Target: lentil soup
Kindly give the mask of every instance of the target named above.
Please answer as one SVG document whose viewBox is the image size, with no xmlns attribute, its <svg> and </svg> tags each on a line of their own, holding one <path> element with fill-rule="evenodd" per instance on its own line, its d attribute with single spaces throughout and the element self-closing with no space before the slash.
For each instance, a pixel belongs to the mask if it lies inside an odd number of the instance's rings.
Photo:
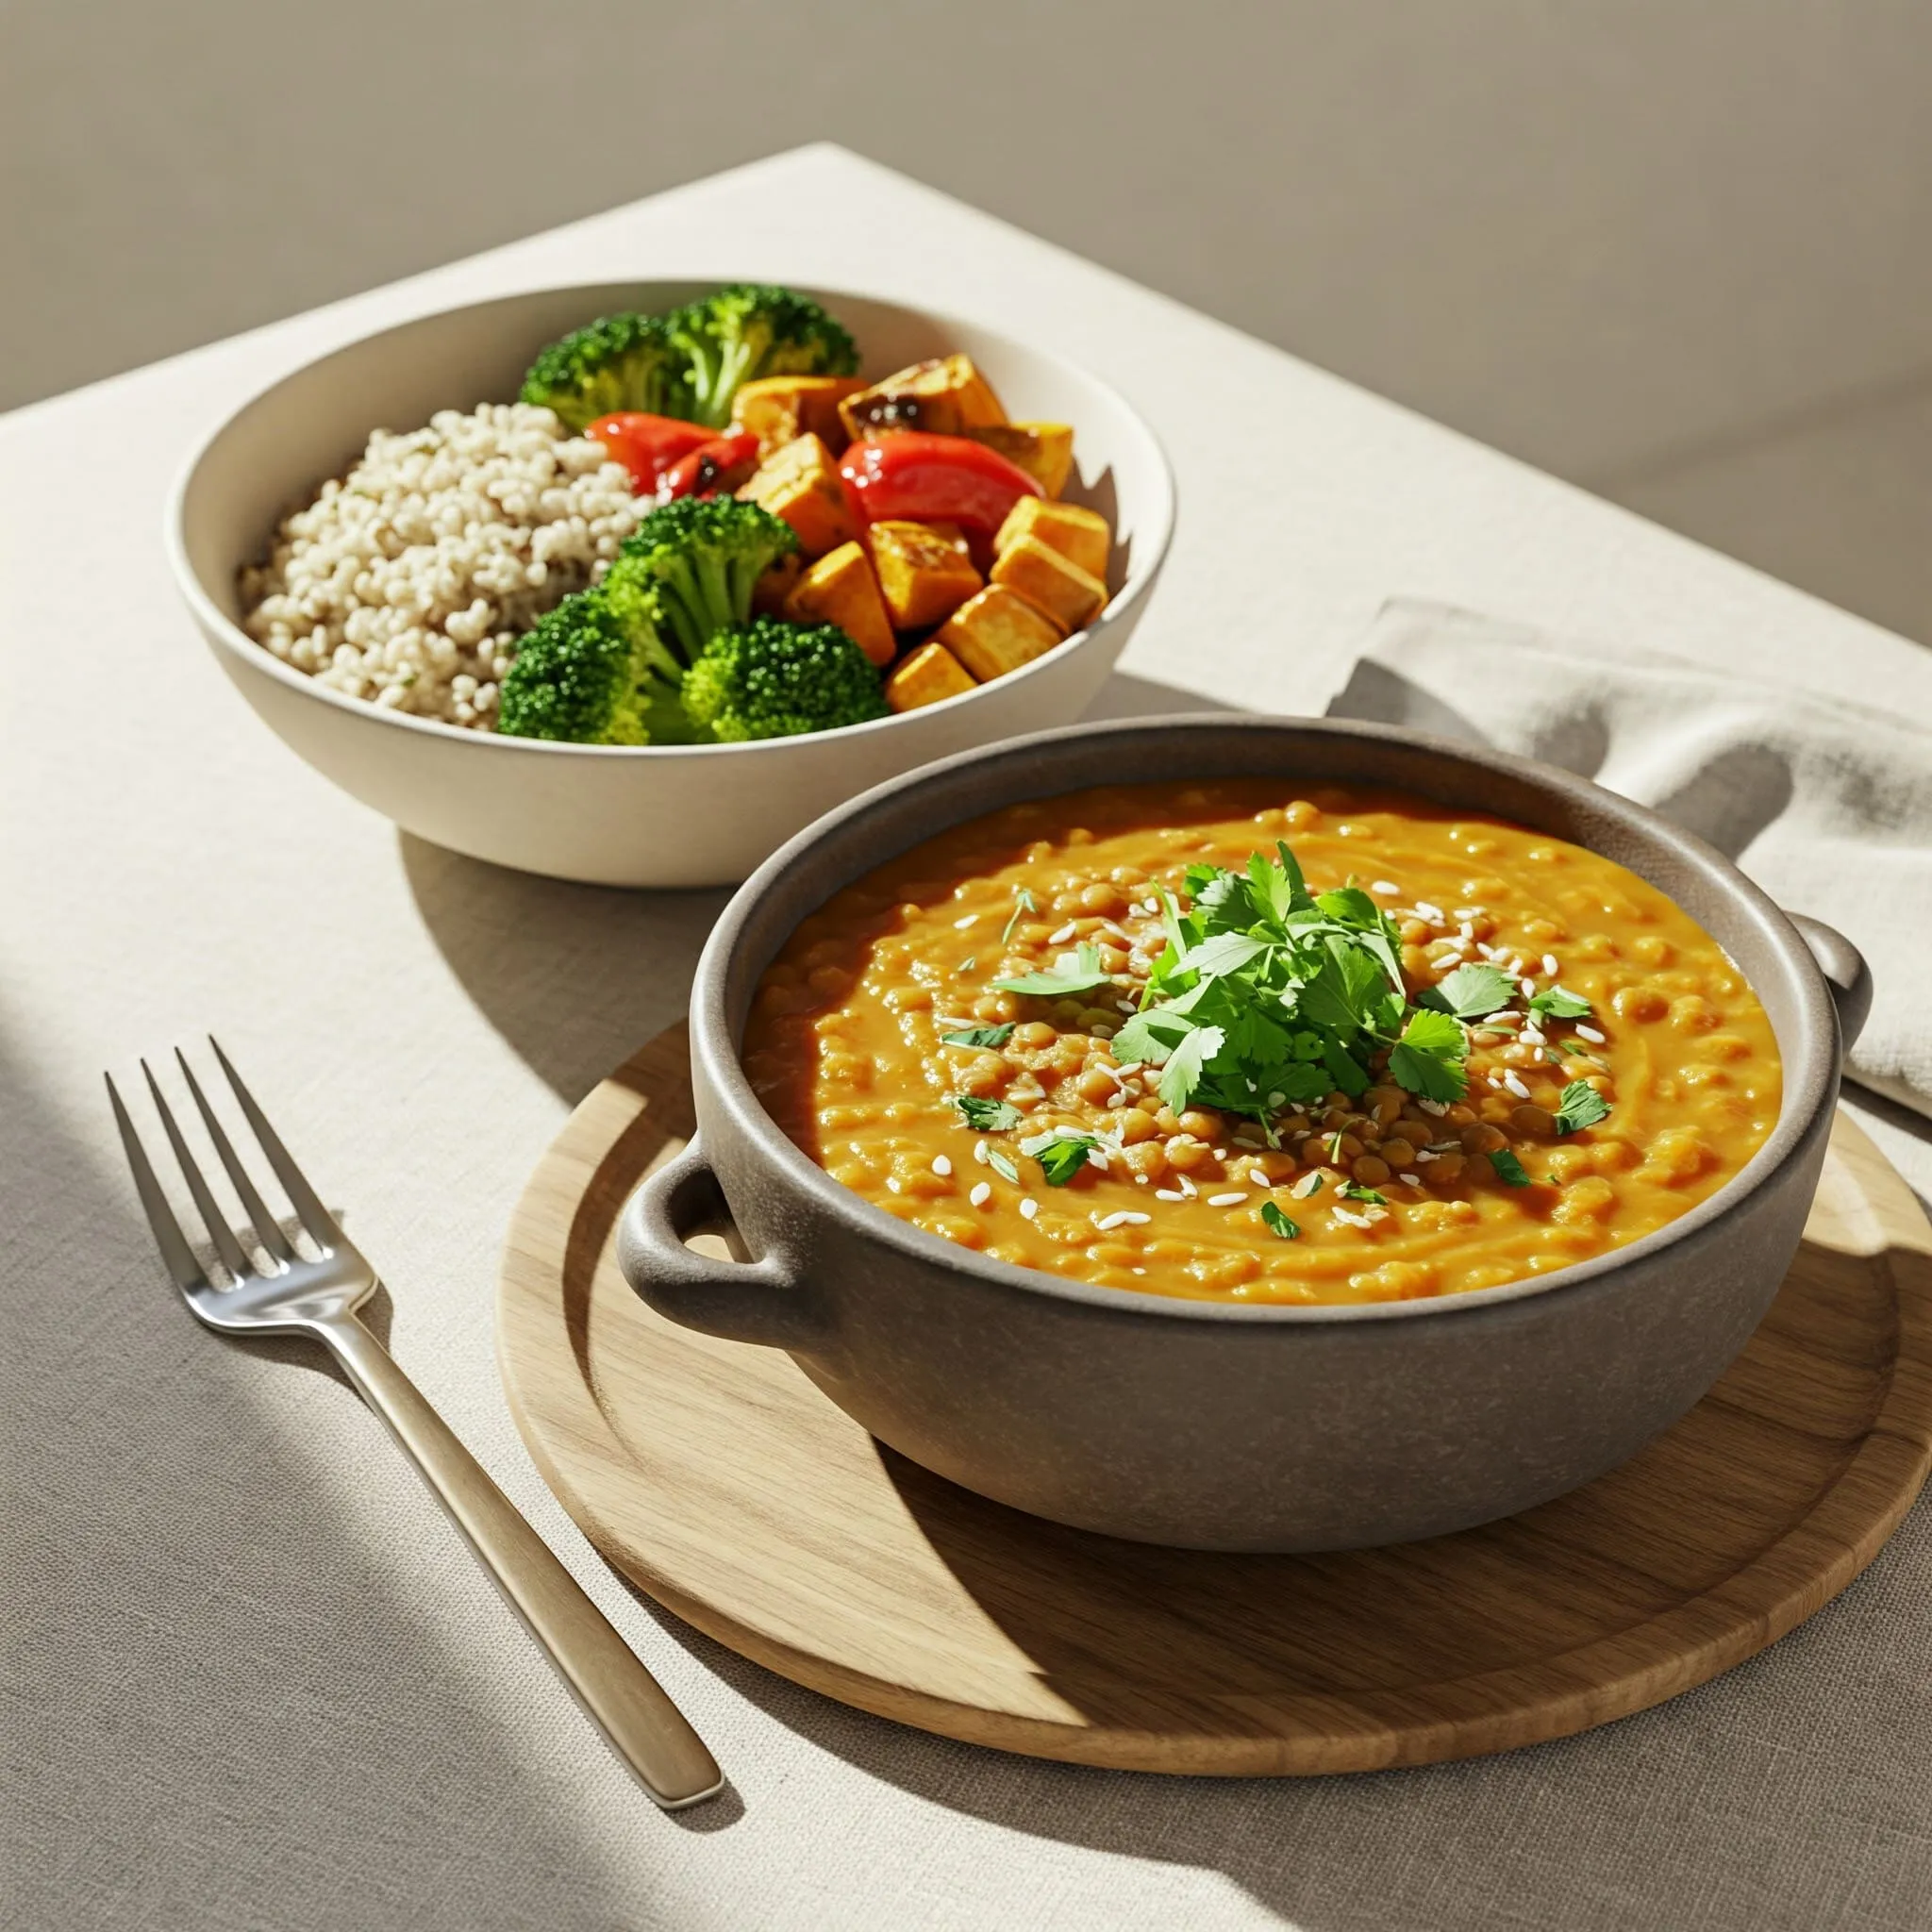
<svg viewBox="0 0 1932 1932">
<path fill-rule="evenodd" d="M 1769 1135 L 1780 1108 L 1781 1069 L 1769 1018 L 1720 945 L 1663 893 L 1614 862 L 1559 839 L 1391 791 L 1242 779 L 1099 788 L 1012 806 L 949 830 L 856 881 L 802 923 L 760 979 L 741 1056 L 752 1086 L 782 1131 L 836 1179 L 905 1223 L 1008 1262 L 1113 1288 L 1248 1304 L 1356 1303 L 1455 1294 L 1548 1272 L 1623 1246 L 1675 1219 L 1736 1174 Z M 1216 965 L 1274 958 L 1230 875 L 1252 878 L 1296 932 L 1332 933 L 1338 979 L 1373 1017 L 1339 1036 L 1280 1030 L 1284 1070 L 1262 1090 L 1229 1056 L 1243 1023 L 1229 1018 L 1179 1051 L 1188 988 Z M 1294 975 L 1307 965 L 1289 964 L 1243 991 L 1271 1013 L 1321 1010 Z M 1192 1073 L 1222 1103 L 1175 1104 Z M 1175 1015 L 1158 1053 L 1145 1050 L 1166 998 Z M 1220 901 L 1221 939 L 1200 938 Z"/>
</svg>

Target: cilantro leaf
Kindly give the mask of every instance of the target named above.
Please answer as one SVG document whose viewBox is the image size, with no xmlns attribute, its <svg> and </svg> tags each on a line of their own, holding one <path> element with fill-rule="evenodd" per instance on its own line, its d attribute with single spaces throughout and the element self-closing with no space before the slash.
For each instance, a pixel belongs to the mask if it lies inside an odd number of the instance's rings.
<svg viewBox="0 0 1932 1932">
<path fill-rule="evenodd" d="M 1289 1241 L 1299 1239 L 1301 1227 L 1272 1200 L 1263 1204 L 1260 1209 L 1260 1219 L 1277 1237 Z"/>
<path fill-rule="evenodd" d="M 1001 933 L 999 943 L 1005 947 L 1023 914 L 1038 911 L 1038 905 L 1027 887 L 1020 886 L 1015 889 L 1015 901 L 1013 908 Z"/>
<path fill-rule="evenodd" d="M 1370 1085 L 1368 1074 L 1334 1039 L 1329 1038 L 1322 1040 L 1322 1061 L 1337 1090 L 1351 1098 L 1360 1097 Z"/>
<path fill-rule="evenodd" d="M 1490 1152 L 1487 1157 L 1498 1178 L 1510 1187 L 1524 1187 L 1531 1184 L 1531 1178 L 1513 1151 L 1504 1148 Z"/>
<path fill-rule="evenodd" d="M 989 1149 L 988 1163 L 993 1171 L 1009 1183 L 1017 1185 L 1022 1181 L 1020 1172 L 1010 1158 L 997 1149 Z"/>
<path fill-rule="evenodd" d="M 1098 945 L 1084 941 L 1072 955 L 1063 955 L 1054 968 L 991 983 L 994 990 L 1046 996 L 1066 996 L 1109 985 L 1112 976 L 1102 968 Z"/>
<path fill-rule="evenodd" d="M 1177 1114 L 1185 1110 L 1201 1083 L 1206 1065 L 1222 1047 L 1226 1037 L 1221 1027 L 1200 1024 L 1188 1033 L 1167 1057 L 1158 1087 L 1160 1099 Z"/>
<path fill-rule="evenodd" d="M 955 970 L 962 974 L 971 970 L 976 963 L 976 955 L 970 955 L 960 962 Z"/>
<path fill-rule="evenodd" d="M 1558 1132 L 1567 1135 L 1597 1124 L 1608 1117 L 1611 1109 L 1601 1094 L 1581 1079 L 1569 1082 L 1563 1090 L 1554 1119 Z"/>
<path fill-rule="evenodd" d="M 995 1049 L 1005 1044 L 1016 1028 L 1012 1023 L 1000 1024 L 972 1027 L 941 1035 L 941 1041 L 945 1044 L 968 1048 Z"/>
<path fill-rule="evenodd" d="M 1218 933 L 1189 949 L 1178 962 L 1180 970 L 1197 973 L 1206 978 L 1218 978 L 1238 972 L 1269 949 L 1269 942 L 1244 933 L 1227 931 Z"/>
<path fill-rule="evenodd" d="M 1466 1019 L 1484 1017 L 1512 1003 L 1517 990 L 1515 982 L 1494 965 L 1471 963 L 1460 966 L 1421 995 L 1418 1005 Z"/>
<path fill-rule="evenodd" d="M 1557 984 L 1545 989 L 1533 996 L 1529 1003 L 1531 1012 L 1537 1016 L 1571 1020 L 1589 1018 L 1594 1010 L 1589 999 Z"/>
<path fill-rule="evenodd" d="M 1089 1162 L 1090 1154 L 1101 1144 L 1096 1137 L 1063 1128 L 1058 1128 L 1022 1141 L 1020 1149 L 1039 1161 L 1049 1185 L 1058 1187 L 1067 1185 Z"/>
<path fill-rule="evenodd" d="M 1380 1192 L 1349 1180 L 1342 1183 L 1339 1190 L 1340 1194 L 1345 1198 L 1370 1205 L 1386 1206 L 1386 1197 Z"/>
<path fill-rule="evenodd" d="M 1024 1118 L 1019 1109 L 1008 1103 L 968 1094 L 951 1095 L 952 1101 L 970 1127 L 982 1132 L 1008 1131 L 1020 1125 Z"/>
<path fill-rule="evenodd" d="M 1461 1025 L 1447 1014 L 1420 1008 L 1412 1013 L 1389 1058 L 1389 1074 L 1398 1086 L 1434 1101 L 1448 1102 L 1461 1098 L 1468 1086 L 1463 1065 L 1467 1043 Z"/>
<path fill-rule="evenodd" d="M 1171 1017 L 1166 1009 L 1156 1008 L 1143 1010 L 1130 1017 L 1109 1044 L 1117 1065 L 1164 1065 L 1184 1032 L 1192 1028 L 1184 1018 Z"/>
</svg>

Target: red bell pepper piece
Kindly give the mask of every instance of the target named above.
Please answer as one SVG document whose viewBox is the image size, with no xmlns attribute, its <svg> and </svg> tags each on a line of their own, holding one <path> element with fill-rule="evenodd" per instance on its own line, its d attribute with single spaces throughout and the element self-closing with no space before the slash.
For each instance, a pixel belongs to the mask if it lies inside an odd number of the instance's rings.
<svg viewBox="0 0 1932 1932">
<path fill-rule="evenodd" d="M 711 496 L 734 490 L 748 479 L 758 467 L 759 438 L 753 432 L 741 432 L 712 438 L 686 455 L 661 475 L 658 489 L 658 500 L 668 502 L 686 495 Z"/>
<path fill-rule="evenodd" d="M 851 497 L 867 521 L 948 522 L 987 537 L 995 533 L 1019 499 L 1041 494 L 1033 478 L 992 449 L 966 438 L 919 431 L 900 431 L 851 445 L 840 465 Z"/>
<path fill-rule="evenodd" d="M 705 425 L 642 412 L 622 412 L 605 416 L 589 425 L 585 435 L 603 444 L 613 459 L 626 466 L 639 494 L 656 494 L 664 474 L 684 458 L 716 438 L 716 431 Z"/>
</svg>

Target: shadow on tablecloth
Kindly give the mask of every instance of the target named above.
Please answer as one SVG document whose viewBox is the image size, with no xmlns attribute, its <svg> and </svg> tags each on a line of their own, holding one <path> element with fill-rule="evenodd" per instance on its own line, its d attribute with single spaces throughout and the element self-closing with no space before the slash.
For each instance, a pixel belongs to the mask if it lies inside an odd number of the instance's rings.
<svg viewBox="0 0 1932 1932">
<path fill-rule="evenodd" d="M 0 1919 L 18 1927 L 337 1925 L 625 1927 L 658 1923 L 655 1874 L 608 1853 L 620 1838 L 597 1807 L 656 1828 L 651 1808 L 607 1753 L 382 1427 L 337 1378 L 290 1373 L 291 1345 L 239 1345 L 206 1333 L 179 1304 L 138 1212 L 104 1101 L 59 1107 L 32 1087 L 0 1032 L 0 1174 L 6 1175 L 0 1319 Z M 583 1814 L 558 1796 L 567 1787 L 595 1798 Z"/>
</svg>

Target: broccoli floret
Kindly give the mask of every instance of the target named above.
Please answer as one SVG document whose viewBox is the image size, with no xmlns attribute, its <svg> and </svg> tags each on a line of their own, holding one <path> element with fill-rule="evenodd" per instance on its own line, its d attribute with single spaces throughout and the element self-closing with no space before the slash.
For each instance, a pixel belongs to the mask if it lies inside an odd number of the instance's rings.
<svg viewBox="0 0 1932 1932">
<path fill-rule="evenodd" d="M 774 562 L 796 549 L 797 540 L 790 525 L 755 504 L 724 497 L 712 499 L 681 498 L 653 510 L 625 541 L 604 584 L 612 599 L 649 594 L 663 640 L 684 667 L 694 663 L 716 632 L 747 621 L 757 581 Z"/>
<path fill-rule="evenodd" d="M 858 373 L 858 359 L 851 335 L 816 302 L 774 285 L 731 285 L 669 317 L 670 335 L 689 358 L 688 380 L 692 421 L 721 426 L 729 420 L 734 397 L 741 383 L 762 377 L 788 375 L 849 375 Z"/>
<path fill-rule="evenodd" d="M 679 699 L 683 665 L 664 647 L 648 591 L 613 600 L 600 588 L 567 597 L 527 632 L 501 686 L 498 728 L 505 735 L 583 743 L 637 745 L 700 742 L 709 735 L 691 720 Z"/>
<path fill-rule="evenodd" d="M 522 402 L 550 408 L 572 433 L 579 433 L 599 417 L 618 411 L 640 411 L 691 420 L 694 415 L 690 382 L 691 352 L 674 340 L 666 318 L 627 312 L 604 317 L 545 347 L 526 374 L 521 393 Z"/>
<path fill-rule="evenodd" d="M 831 625 L 801 625 L 763 617 L 716 634 L 684 679 L 683 701 L 692 719 L 724 741 L 761 740 L 827 730 L 887 716 L 877 670 L 845 632 Z"/>
</svg>

